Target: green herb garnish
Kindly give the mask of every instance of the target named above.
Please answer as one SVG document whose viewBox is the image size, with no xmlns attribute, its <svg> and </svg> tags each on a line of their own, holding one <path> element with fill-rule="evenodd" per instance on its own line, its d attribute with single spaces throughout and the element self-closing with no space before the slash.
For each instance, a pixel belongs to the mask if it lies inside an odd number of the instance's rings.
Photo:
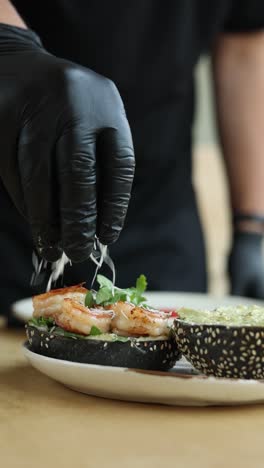
<svg viewBox="0 0 264 468">
<path fill-rule="evenodd" d="M 147 281 L 145 275 L 140 275 L 136 282 L 136 285 L 137 286 L 125 289 L 121 289 L 113 285 L 113 283 L 107 278 L 102 275 L 97 275 L 97 281 L 99 284 L 99 289 L 97 293 L 90 291 L 87 294 L 85 300 L 85 304 L 87 307 L 91 307 L 94 305 L 100 305 L 104 306 L 109 305 L 115 303 L 119 301 L 126 302 L 124 301 L 130 302 L 137 306 L 142 304 L 147 300 L 143 295 L 147 287 Z"/>
<path fill-rule="evenodd" d="M 103 286 L 103 287 L 99 289 L 96 295 L 96 304 L 100 305 L 111 302 L 112 296 L 112 291 L 108 288 L 105 286 Z"/>
<path fill-rule="evenodd" d="M 95 326 L 92 326 L 90 331 L 90 335 L 92 336 L 101 335 L 102 333 L 100 329 Z"/>
<path fill-rule="evenodd" d="M 49 329 L 50 328 L 54 326 L 55 324 L 54 320 L 51 318 L 41 317 L 35 318 L 37 317 L 32 317 L 29 321 L 29 325 L 33 325 L 37 327 L 41 327 Z"/>
<path fill-rule="evenodd" d="M 85 306 L 89 308 L 90 308 L 95 304 L 95 300 L 93 291 L 88 291 L 85 297 Z"/>
<path fill-rule="evenodd" d="M 34 326 L 38 328 L 45 328 L 47 332 L 48 331 L 52 328 L 53 328 L 53 333 L 62 336 L 76 338 L 81 338 L 85 339 L 87 337 L 86 336 L 71 332 L 69 332 L 65 330 L 60 327 L 56 326 L 55 322 L 52 319 L 43 317 L 38 317 L 40 318 L 33 318 L 27 323 L 31 326 Z M 95 326 L 92 326 L 91 329 L 90 334 L 87 336 L 94 336 L 101 335 L 102 333 L 100 329 Z"/>
</svg>

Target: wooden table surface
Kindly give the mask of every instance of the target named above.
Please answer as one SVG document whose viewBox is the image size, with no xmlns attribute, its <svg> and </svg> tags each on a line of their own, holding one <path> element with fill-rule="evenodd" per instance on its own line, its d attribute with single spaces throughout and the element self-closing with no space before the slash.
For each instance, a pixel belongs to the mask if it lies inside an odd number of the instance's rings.
<svg viewBox="0 0 264 468">
<path fill-rule="evenodd" d="M 1 330 L 0 336 L 0 468 L 74 468 L 112 467 L 137 468 L 163 468 L 175 466 L 182 468 L 264 468 L 264 406 L 253 406 L 230 408 L 182 408 L 122 402 L 102 399 L 79 394 L 67 389 L 34 370 L 26 361 L 21 350 L 21 345 L 24 339 L 24 332 Z"/>
</svg>

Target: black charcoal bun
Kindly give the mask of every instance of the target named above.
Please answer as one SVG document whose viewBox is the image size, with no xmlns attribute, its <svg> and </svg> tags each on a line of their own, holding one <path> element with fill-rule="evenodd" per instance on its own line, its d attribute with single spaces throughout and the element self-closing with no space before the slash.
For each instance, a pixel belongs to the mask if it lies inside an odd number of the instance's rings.
<svg viewBox="0 0 264 468">
<path fill-rule="evenodd" d="M 83 338 L 76 338 L 57 335 L 51 331 L 44 331 L 32 325 L 27 325 L 28 349 L 36 353 L 53 358 L 82 363 L 121 367 L 166 371 L 173 367 L 175 363 L 181 356 L 174 338 L 150 340 L 149 338 L 143 339 L 130 338 L 126 341 L 112 341 L 100 339 L 100 336 L 87 339 Z"/>
</svg>

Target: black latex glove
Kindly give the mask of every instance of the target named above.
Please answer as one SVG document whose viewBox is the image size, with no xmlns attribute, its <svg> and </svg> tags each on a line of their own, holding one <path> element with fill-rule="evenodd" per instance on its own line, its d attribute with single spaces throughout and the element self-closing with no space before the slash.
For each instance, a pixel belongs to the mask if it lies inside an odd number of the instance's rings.
<svg viewBox="0 0 264 468">
<path fill-rule="evenodd" d="M 72 261 L 81 261 L 89 258 L 96 232 L 102 244 L 110 244 L 117 239 L 123 226 L 129 201 L 134 171 L 134 156 L 131 135 L 121 98 L 114 84 L 109 80 L 85 68 L 53 56 L 43 49 L 37 36 L 31 31 L 0 24 L 0 176 L 15 205 L 30 223 L 34 242 L 42 256 L 48 260 L 53 261 L 59 258 L 63 249 Z M 98 171 L 100 189 L 98 194 Z"/>
<path fill-rule="evenodd" d="M 229 260 L 229 270 L 231 286 L 231 292 L 233 295 L 246 296 L 258 299 L 264 299 L 264 262 L 262 252 L 262 234 L 247 232 L 236 232 L 234 236 L 233 246 L 231 252 Z"/>
</svg>

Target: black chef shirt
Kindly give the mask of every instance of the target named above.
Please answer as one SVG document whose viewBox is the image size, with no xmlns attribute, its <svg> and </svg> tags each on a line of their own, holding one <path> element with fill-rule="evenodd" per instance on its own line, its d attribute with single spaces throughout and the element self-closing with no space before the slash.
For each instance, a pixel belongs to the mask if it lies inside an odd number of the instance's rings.
<svg viewBox="0 0 264 468">
<path fill-rule="evenodd" d="M 255 30 L 264 27 L 264 2 L 260 0 L 40 0 L 13 0 L 14 4 L 29 26 L 40 35 L 44 45 L 50 52 L 88 67 L 112 79 L 116 84 L 124 101 L 133 132 L 137 151 L 138 163 L 148 171 L 150 162 L 153 164 L 162 157 L 172 159 L 181 159 L 190 143 L 190 135 L 192 120 L 192 91 L 194 66 L 203 52 L 209 51 L 217 35 L 224 30 L 231 32 Z"/>
</svg>

